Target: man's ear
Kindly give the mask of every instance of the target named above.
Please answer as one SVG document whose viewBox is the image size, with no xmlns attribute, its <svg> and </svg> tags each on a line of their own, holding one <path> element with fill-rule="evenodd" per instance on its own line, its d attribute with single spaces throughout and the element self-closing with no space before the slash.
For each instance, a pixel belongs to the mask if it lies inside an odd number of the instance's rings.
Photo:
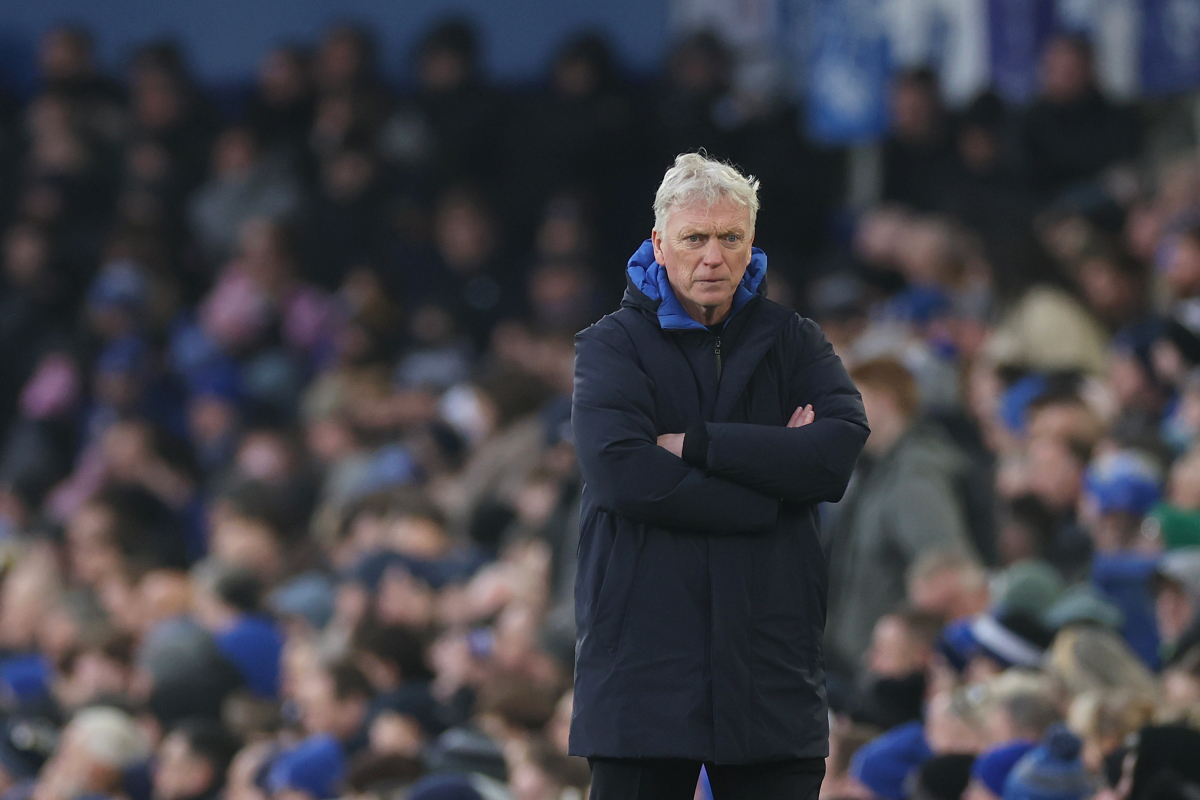
<svg viewBox="0 0 1200 800">
<path fill-rule="evenodd" d="M 663 238 L 660 232 L 655 228 L 650 235 L 656 262 L 660 264 L 665 264 L 665 256 L 663 250 Z"/>
</svg>

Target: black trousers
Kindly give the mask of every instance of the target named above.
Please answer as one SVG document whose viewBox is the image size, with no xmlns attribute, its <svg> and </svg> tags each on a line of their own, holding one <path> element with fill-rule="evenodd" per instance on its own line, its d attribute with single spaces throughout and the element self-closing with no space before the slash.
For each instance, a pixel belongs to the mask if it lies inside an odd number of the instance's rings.
<svg viewBox="0 0 1200 800">
<path fill-rule="evenodd" d="M 598 759 L 590 759 L 592 771 L 590 800 L 693 800 L 702 762 L 677 759 Z M 741 765 L 722 765 L 704 764 L 712 787 L 714 800 L 817 800 L 825 771 L 825 759 L 815 758 Z"/>
</svg>

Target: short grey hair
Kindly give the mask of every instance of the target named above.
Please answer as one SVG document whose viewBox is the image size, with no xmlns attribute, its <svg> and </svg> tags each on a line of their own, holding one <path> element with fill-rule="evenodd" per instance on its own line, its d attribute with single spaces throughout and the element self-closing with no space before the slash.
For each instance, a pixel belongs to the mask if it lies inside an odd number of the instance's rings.
<svg viewBox="0 0 1200 800">
<path fill-rule="evenodd" d="M 754 176 L 744 175 L 732 165 L 715 160 L 701 153 L 686 153 L 677 156 L 674 164 L 666 173 L 656 193 L 654 204 L 655 220 L 655 229 L 663 234 L 671 209 L 699 202 L 709 207 L 723 199 L 728 199 L 749 210 L 751 227 L 753 231 L 759 206 L 758 192 L 759 182 Z"/>
</svg>

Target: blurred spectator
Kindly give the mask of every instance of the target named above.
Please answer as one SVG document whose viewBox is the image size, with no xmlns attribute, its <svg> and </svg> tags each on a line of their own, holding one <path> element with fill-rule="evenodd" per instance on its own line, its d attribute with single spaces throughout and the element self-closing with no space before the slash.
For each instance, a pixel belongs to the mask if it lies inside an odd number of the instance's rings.
<svg viewBox="0 0 1200 800">
<path fill-rule="evenodd" d="M 951 133 L 946 111 L 942 106 L 937 78 L 931 70 L 915 69 L 896 76 L 891 91 L 891 130 L 884 144 L 883 161 L 883 197 L 885 201 L 896 202 L 919 211 L 931 211 L 937 208 L 950 168 L 952 149 Z"/>
<path fill-rule="evenodd" d="M 1135 156 L 1140 138 L 1137 121 L 1125 110 L 1113 106 L 1096 87 L 1091 44 L 1079 37 L 1061 37 L 1052 41 L 1043 51 L 1040 68 L 1040 96 L 1026 113 L 1022 123 L 1021 144 L 1027 179 L 1033 189 L 1047 199 L 1098 178 L 1104 168 Z"/>
<path fill-rule="evenodd" d="M 854 675 L 867 648 L 874 621 L 905 598 L 905 571 L 924 554 L 936 550 L 969 553 L 971 546 L 956 487 L 956 475 L 964 466 L 961 456 L 939 431 L 916 420 L 917 390 L 911 374 L 895 361 L 880 360 L 859 365 L 850 372 L 862 395 L 873 430 L 856 473 L 858 477 L 839 506 L 830 534 L 832 550 L 828 646 L 832 670 Z"/>
<path fill-rule="evenodd" d="M 212 179 L 198 188 L 192 200 L 189 214 L 193 232 L 213 263 L 221 263 L 233 253 L 243 223 L 252 218 L 280 219 L 295 208 L 299 199 L 297 189 L 285 174 L 280 174 L 263 160 L 253 133 L 249 128 L 228 128 L 217 138 L 213 153 Z"/>
<path fill-rule="evenodd" d="M 153 797 L 157 800 L 209 800 L 218 796 L 225 783 L 225 775 L 238 749 L 238 742 L 217 723 L 195 721 L 182 723 L 164 737 L 157 751 L 153 773 Z"/>
</svg>

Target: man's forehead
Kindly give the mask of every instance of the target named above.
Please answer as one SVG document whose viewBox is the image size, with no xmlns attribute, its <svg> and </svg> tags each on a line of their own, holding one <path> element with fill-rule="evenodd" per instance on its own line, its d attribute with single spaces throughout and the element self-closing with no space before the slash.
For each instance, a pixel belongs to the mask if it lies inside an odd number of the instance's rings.
<svg viewBox="0 0 1200 800">
<path fill-rule="evenodd" d="M 699 202 L 678 206 L 671 209 L 670 220 L 680 231 L 685 230 L 703 232 L 720 232 L 732 230 L 748 230 L 750 226 L 750 213 L 748 209 L 726 200 L 722 200 L 711 204 Z"/>
</svg>

